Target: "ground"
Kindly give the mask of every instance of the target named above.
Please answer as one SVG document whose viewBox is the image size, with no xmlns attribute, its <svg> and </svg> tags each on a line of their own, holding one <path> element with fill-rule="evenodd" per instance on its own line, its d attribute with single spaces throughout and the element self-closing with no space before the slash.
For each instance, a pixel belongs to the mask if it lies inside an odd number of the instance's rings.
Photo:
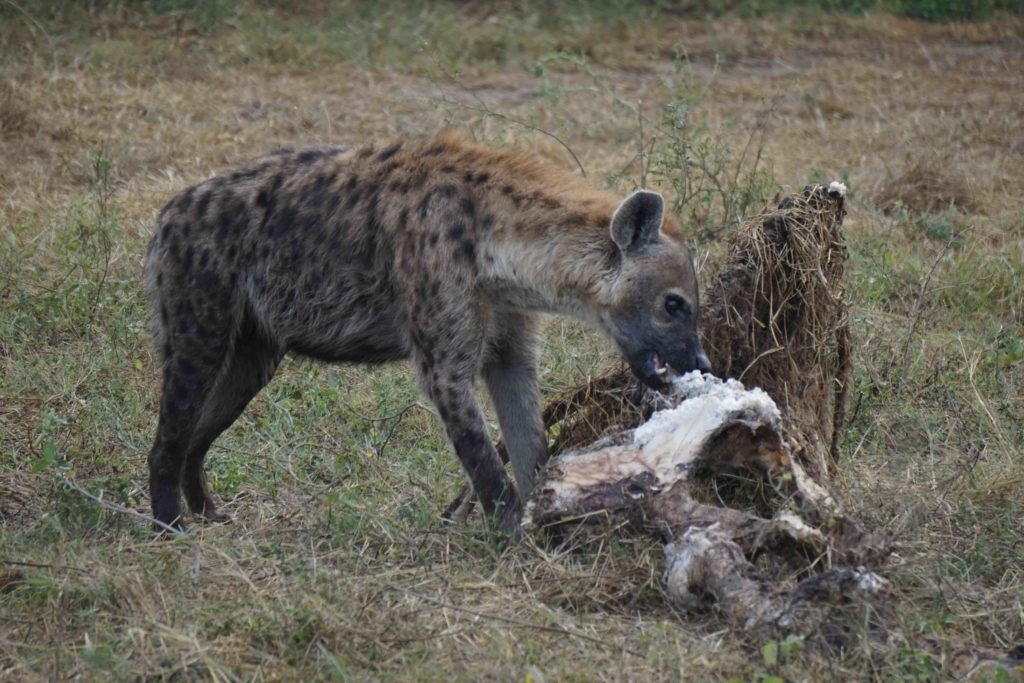
<svg viewBox="0 0 1024 683">
<path fill-rule="evenodd" d="M 0 10 L 0 679 L 692 680 L 1013 679 L 1024 650 L 1024 119 L 1024 18 L 1006 13 L 968 24 L 919 23 L 879 11 L 860 16 L 791 10 L 758 18 L 729 14 L 704 19 L 651 6 L 509 4 L 302 5 L 285 12 L 254 3 L 75 4 L 35 2 Z M 445 125 L 498 145 L 517 144 L 623 194 L 643 182 L 675 199 L 708 283 L 734 218 L 810 181 L 840 179 L 849 186 L 848 267 L 855 377 L 835 491 L 854 517 L 893 536 L 896 553 L 883 572 L 897 589 L 894 613 L 843 649 L 823 638 L 777 643 L 757 641 L 708 612 L 683 614 L 662 593 L 660 545 L 611 530 L 588 532 L 559 546 L 491 541 L 480 518 L 452 528 L 438 517 L 463 480 L 439 423 L 406 366 L 331 368 L 293 359 L 210 453 L 210 483 L 234 523 L 193 527 L 182 539 L 156 540 L 142 520 L 102 507 L 81 492 L 146 513 L 145 458 L 155 426 L 159 371 L 148 336 L 140 265 L 156 212 L 173 193 L 225 166 L 274 148 L 431 134 Z M 573 322 L 552 318 L 546 330 L 543 386 L 549 395 L 617 364 L 610 344 Z"/>
</svg>

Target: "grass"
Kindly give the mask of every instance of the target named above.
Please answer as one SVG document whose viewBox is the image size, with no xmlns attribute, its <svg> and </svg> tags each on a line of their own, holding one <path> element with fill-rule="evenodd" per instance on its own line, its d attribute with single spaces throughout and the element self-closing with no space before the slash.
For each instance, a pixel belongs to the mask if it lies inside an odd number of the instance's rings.
<svg viewBox="0 0 1024 683">
<path fill-rule="evenodd" d="M 648 6 L 627 21 L 613 3 L 545 11 L 530 2 L 500 12 L 480 3 L 455 13 L 450 5 L 295 5 L 288 11 L 254 3 L 112 4 L 91 10 L 60 3 L 24 3 L 37 25 L 4 4 L 0 32 L 0 621 L 0 679 L 101 679 L 678 680 L 939 680 L 967 673 L 979 681 L 1019 678 L 1006 656 L 1024 640 L 1024 474 L 1024 156 L 1020 147 L 1023 22 L 1013 14 L 968 24 L 921 23 L 874 10 L 862 16 L 803 12 L 699 19 Z M 324 367 L 292 359 L 210 454 L 209 479 L 235 523 L 194 528 L 184 538 L 157 542 L 137 520 L 104 510 L 64 482 L 135 509 L 147 510 L 144 463 L 155 425 L 158 371 L 149 340 L 139 270 L 155 213 L 171 194 L 215 170 L 273 147 L 428 133 L 447 123 L 497 144 L 523 144 L 571 170 L 574 160 L 539 127 L 566 141 L 594 181 L 626 191 L 639 181 L 637 110 L 655 124 L 669 102 L 691 105 L 684 148 L 657 132 L 649 181 L 672 193 L 702 140 L 734 163 L 763 124 L 762 171 L 789 190 L 812 180 L 842 178 L 851 189 L 849 282 L 855 347 L 855 381 L 836 492 L 857 519 L 895 535 L 898 553 L 886 571 L 900 595 L 885 635 L 837 652 L 818 642 L 758 643 L 710 614 L 683 615 L 664 599 L 658 544 L 601 529 L 581 533 L 562 548 L 492 544 L 477 518 L 464 527 L 444 527 L 437 516 L 463 480 L 438 422 L 406 367 Z M 544 390 L 553 393 L 616 363 L 608 344 L 574 323 L 554 318 L 546 328 Z M 715 256 L 718 233 L 693 220 L 694 246 Z"/>
</svg>

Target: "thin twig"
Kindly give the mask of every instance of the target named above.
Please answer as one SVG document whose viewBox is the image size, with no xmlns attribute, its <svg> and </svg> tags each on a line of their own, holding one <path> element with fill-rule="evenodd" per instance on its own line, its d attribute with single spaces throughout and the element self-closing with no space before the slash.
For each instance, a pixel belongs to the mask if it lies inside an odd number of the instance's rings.
<svg viewBox="0 0 1024 683">
<path fill-rule="evenodd" d="M 900 377 L 905 376 L 909 360 L 909 352 L 916 330 L 924 311 L 924 303 L 925 297 L 928 293 L 928 287 L 939 263 L 951 248 L 954 242 L 962 237 L 970 228 L 964 230 L 954 234 L 949 239 L 942 250 L 935 259 L 925 277 L 920 284 L 915 303 L 915 308 L 910 327 L 905 340 L 901 356 L 900 371 Z"/>
<path fill-rule="evenodd" d="M 164 523 L 150 516 L 119 504 L 104 500 L 93 494 L 79 485 L 71 478 L 62 476 L 61 480 L 64 485 L 96 503 L 102 507 L 112 511 L 130 516 L 147 522 L 153 524 L 174 535 L 183 535 L 182 531 L 170 525 Z"/>
<path fill-rule="evenodd" d="M 503 113 L 497 112 L 484 105 L 476 106 L 448 98 L 442 97 L 437 99 L 446 104 L 456 106 L 483 114 L 494 118 L 498 118 L 520 126 L 525 129 L 538 132 L 552 139 L 565 149 L 571 156 L 583 177 L 587 177 L 585 169 L 580 159 L 567 143 L 555 134 L 548 131 L 534 124 L 530 124 Z"/>
<path fill-rule="evenodd" d="M 471 97 L 477 102 L 477 106 L 471 105 L 444 97 L 438 98 L 443 103 L 460 107 L 501 119 L 530 130 L 536 131 L 552 139 L 565 149 L 572 157 L 583 177 L 587 177 L 585 169 L 580 159 L 568 144 L 555 134 L 537 126 L 493 110 L 474 92 L 463 83 L 453 74 L 433 55 L 435 64 L 445 77 Z"/>
<path fill-rule="evenodd" d="M 44 35 L 50 45 L 54 74 L 58 72 L 57 50 L 54 41 L 50 35 L 38 20 L 37 20 L 28 12 L 18 4 L 12 0 L 3 0 L 9 5 L 19 12 Z"/>
<path fill-rule="evenodd" d="M 0 559 L 0 564 L 23 567 L 73 571 L 84 574 L 90 573 L 78 567 L 45 563 L 40 563 L 2 559 Z"/>
<path fill-rule="evenodd" d="M 965 364 L 968 376 L 969 383 L 976 399 L 989 419 L 997 435 L 1002 446 L 1007 449 L 1007 440 L 998 422 L 980 393 L 975 382 L 974 373 L 978 360 L 971 361 L 968 357 L 964 346 L 962 337 L 958 336 L 958 341 Z"/>
<path fill-rule="evenodd" d="M 646 176 L 645 153 L 645 148 L 643 124 L 642 100 L 638 100 L 637 105 L 637 114 L 639 134 L 639 141 L 638 150 L 640 165 L 640 189 L 646 189 Z"/>
</svg>

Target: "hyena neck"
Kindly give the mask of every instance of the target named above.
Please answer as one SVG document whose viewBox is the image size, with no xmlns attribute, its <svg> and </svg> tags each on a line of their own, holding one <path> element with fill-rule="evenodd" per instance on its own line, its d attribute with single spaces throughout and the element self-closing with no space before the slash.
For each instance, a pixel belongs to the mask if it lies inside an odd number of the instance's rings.
<svg viewBox="0 0 1024 683">
<path fill-rule="evenodd" d="M 510 308 L 567 315 L 597 323 L 599 303 L 607 294 L 614 272 L 614 247 L 609 236 L 608 227 L 616 205 L 615 199 L 591 196 L 578 201 L 559 198 L 560 206 L 542 212 L 527 210 L 511 227 L 497 231 L 489 245 L 482 275 L 485 289 L 496 304 Z"/>
</svg>

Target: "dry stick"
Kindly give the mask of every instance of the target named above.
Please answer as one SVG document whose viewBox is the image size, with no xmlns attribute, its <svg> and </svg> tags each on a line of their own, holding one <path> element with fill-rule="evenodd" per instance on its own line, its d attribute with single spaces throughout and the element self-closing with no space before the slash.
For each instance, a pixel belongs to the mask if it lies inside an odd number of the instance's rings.
<svg viewBox="0 0 1024 683">
<path fill-rule="evenodd" d="M 182 531 L 176 528 L 130 508 L 100 498 L 80 486 L 71 478 L 62 476 L 61 481 L 63 484 L 103 507 L 109 510 L 134 517 L 153 524 L 174 535 L 183 535 Z"/>
<path fill-rule="evenodd" d="M 612 644 L 598 638 L 566 629 L 561 627 L 540 625 L 468 608 L 456 605 L 394 585 L 390 584 L 388 586 L 391 590 L 404 593 L 411 597 L 431 603 L 443 608 L 458 611 L 482 618 L 495 620 L 517 627 L 549 632 L 582 639 L 609 648 Z M 622 651 L 638 657 L 643 655 L 637 651 L 624 647 Z"/>
<path fill-rule="evenodd" d="M 44 563 L 40 563 L 2 559 L 0 559 L 0 564 L 11 566 L 34 568 L 43 568 L 57 570 L 75 571 L 84 574 L 90 573 L 82 568 L 67 565 L 63 565 Z"/>
</svg>

